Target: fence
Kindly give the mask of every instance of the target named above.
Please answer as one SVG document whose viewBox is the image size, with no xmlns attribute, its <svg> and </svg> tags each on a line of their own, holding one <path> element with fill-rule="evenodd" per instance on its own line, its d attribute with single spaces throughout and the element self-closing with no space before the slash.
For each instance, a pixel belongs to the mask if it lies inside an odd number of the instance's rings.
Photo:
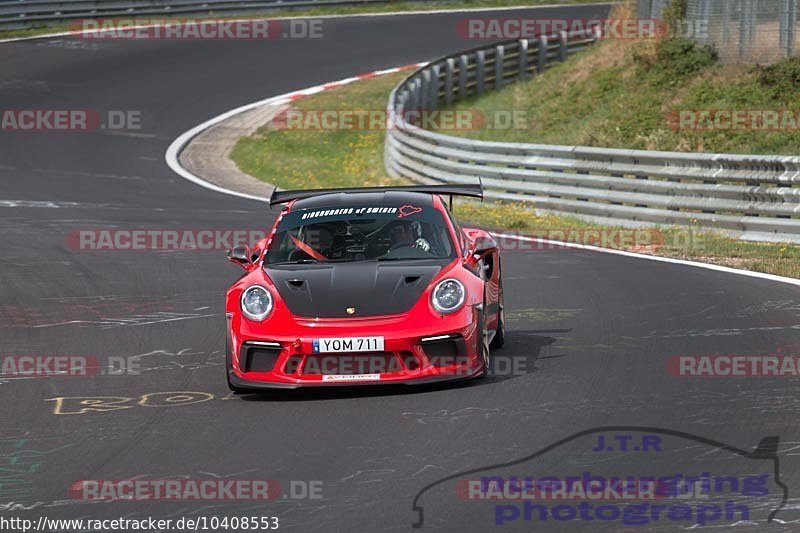
<svg viewBox="0 0 800 533">
<path fill-rule="evenodd" d="M 533 203 L 537 210 L 574 215 L 585 219 L 622 226 L 655 225 L 683 225 L 728 231 L 747 239 L 800 242 L 800 157 L 680 153 L 478 141 L 427 131 L 405 121 L 404 110 L 431 109 L 537 74 L 554 62 L 566 59 L 568 55 L 591 45 L 596 36 L 559 34 L 556 38 L 504 42 L 442 58 L 413 73 L 396 87 L 389 97 L 388 111 L 397 126 L 387 132 L 384 160 L 388 174 L 425 183 L 475 183 L 481 178 L 489 198 Z"/>
<path fill-rule="evenodd" d="M 65 21 L 86 18 L 166 16 L 229 14 L 257 11 L 280 10 L 313 7 L 386 3 L 389 0 L 271 0 L 267 1 L 247 0 L 74 0 L 68 1 L 34 0 L 5 0 L 0 3 L 0 29 L 16 29 L 37 27 Z"/>
<path fill-rule="evenodd" d="M 798 0 L 688 0 L 684 30 L 701 44 L 712 45 L 718 50 L 722 61 L 728 63 L 770 63 L 800 53 L 796 37 L 798 33 Z M 639 0 L 639 18 L 660 18 L 669 0 Z"/>
</svg>

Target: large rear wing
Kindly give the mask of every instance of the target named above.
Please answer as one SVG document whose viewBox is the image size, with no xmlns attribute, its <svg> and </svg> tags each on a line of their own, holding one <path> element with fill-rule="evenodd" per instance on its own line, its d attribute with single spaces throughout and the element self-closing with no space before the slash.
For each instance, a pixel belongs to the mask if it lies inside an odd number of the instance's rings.
<svg viewBox="0 0 800 533">
<path fill-rule="evenodd" d="M 399 186 L 320 189 L 286 191 L 273 191 L 270 200 L 270 205 L 286 203 L 291 201 L 329 194 L 346 193 L 394 192 L 414 192 L 453 196 L 465 196 L 483 199 L 483 188 L 481 184 L 469 185 L 454 185 L 444 184 L 442 185 L 421 185 Z"/>
</svg>

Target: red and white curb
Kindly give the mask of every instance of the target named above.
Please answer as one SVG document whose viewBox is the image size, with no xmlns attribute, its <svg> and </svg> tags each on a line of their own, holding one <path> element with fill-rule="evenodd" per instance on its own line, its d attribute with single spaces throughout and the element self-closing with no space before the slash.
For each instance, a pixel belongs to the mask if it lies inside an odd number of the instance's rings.
<svg viewBox="0 0 800 533">
<path fill-rule="evenodd" d="M 368 73 L 276 96 L 231 110 L 200 124 L 185 132 L 173 141 L 165 155 L 166 162 L 172 170 L 184 178 L 208 189 L 225 194 L 268 203 L 268 198 L 243 193 L 212 184 L 193 174 L 180 165 L 178 157 L 183 148 L 195 137 L 207 129 L 236 115 L 264 105 L 281 105 L 293 102 L 302 98 L 359 81 L 399 72 L 413 70 L 428 65 L 423 62 Z M 738 269 L 723 266 L 680 259 L 656 256 L 626 251 L 517 235 L 512 235 L 494 232 L 498 237 L 522 241 L 543 243 L 576 249 L 616 255 L 626 257 L 699 268 L 793 285 L 800 286 L 800 279 L 791 278 L 769 274 Z"/>
<path fill-rule="evenodd" d="M 375 71 L 333 82 L 331 82 L 275 97 L 275 101 L 269 102 L 274 105 L 280 105 L 293 102 L 304 97 L 320 93 L 328 90 L 337 88 L 359 81 L 371 79 L 390 74 L 417 69 L 426 66 L 427 62 L 422 62 L 393 68 Z"/>
<path fill-rule="evenodd" d="M 415 70 L 427 65 L 427 61 L 381 70 L 366 73 L 336 81 L 275 96 L 239 107 L 212 118 L 183 133 L 172 142 L 166 151 L 165 158 L 167 165 L 180 176 L 196 184 L 216 192 L 268 203 L 269 198 L 244 193 L 218 186 L 200 178 L 183 167 L 179 161 L 180 153 L 192 139 L 204 131 L 232 117 L 259 107 L 269 105 L 281 105 L 293 102 L 305 97 L 344 86 L 356 82 L 399 72 Z"/>
</svg>

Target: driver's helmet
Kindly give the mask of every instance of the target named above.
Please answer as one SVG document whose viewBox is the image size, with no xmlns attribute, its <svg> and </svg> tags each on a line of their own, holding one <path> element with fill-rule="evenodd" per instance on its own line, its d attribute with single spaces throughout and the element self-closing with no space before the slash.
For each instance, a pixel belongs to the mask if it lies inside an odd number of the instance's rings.
<svg viewBox="0 0 800 533">
<path fill-rule="evenodd" d="M 393 245 L 404 244 L 412 244 L 414 241 L 417 233 L 414 231 L 413 222 L 409 221 L 400 221 L 391 227 L 389 234 Z"/>
</svg>

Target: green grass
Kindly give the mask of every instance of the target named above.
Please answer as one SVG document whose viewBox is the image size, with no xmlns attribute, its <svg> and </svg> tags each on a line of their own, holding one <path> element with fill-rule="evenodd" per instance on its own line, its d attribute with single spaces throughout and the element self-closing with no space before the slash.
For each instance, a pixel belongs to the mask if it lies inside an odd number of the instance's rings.
<svg viewBox="0 0 800 533">
<path fill-rule="evenodd" d="M 243 171 L 267 182 L 286 188 L 310 188 L 392 184 L 403 183 L 386 176 L 383 163 L 384 132 L 347 130 L 325 131 L 298 130 L 290 131 L 265 127 L 252 136 L 239 139 L 231 157 Z M 800 246 L 748 242 L 689 228 L 661 228 L 657 245 L 632 249 L 643 253 L 701 261 L 791 277 L 800 278 Z M 593 224 L 571 217 L 538 214 L 529 206 L 513 203 L 456 201 L 455 213 L 460 220 L 491 229 L 511 230 L 542 237 L 557 237 L 554 232 L 568 230 L 601 230 L 609 232 L 619 228 Z M 383 110 L 389 91 L 408 73 L 387 76 L 359 82 L 296 101 L 295 107 L 302 110 L 354 110 Z M 579 232 L 565 238 L 585 244 Z"/>
<path fill-rule="evenodd" d="M 390 0 L 385 3 L 347 6 L 269 10 L 258 13 L 202 15 L 190 15 L 171 17 L 176 20 L 191 18 L 196 19 L 200 18 L 229 19 L 296 17 L 335 15 L 352 15 L 364 13 L 378 13 L 451 9 L 488 8 L 578 3 L 592 3 L 585 0 L 454 0 L 408 2 Z M 27 37 L 45 34 L 69 31 L 69 22 L 48 24 L 34 28 L 14 30 L 6 30 L 0 31 L 0 38 Z M 109 17 L 117 19 L 150 21 L 155 20 L 167 20 L 166 16 L 153 15 L 137 17 Z"/>
<path fill-rule="evenodd" d="M 691 131 L 672 128 L 667 119 L 669 113 L 681 110 L 800 110 L 800 58 L 789 59 L 770 67 L 719 66 L 711 49 L 699 47 L 686 40 L 667 40 L 661 42 L 605 41 L 575 56 L 528 81 L 457 103 L 457 109 L 482 111 L 491 117 L 494 112 L 514 110 L 525 114 L 526 127 L 515 129 L 490 129 L 456 132 L 460 135 L 485 140 L 610 147 L 655 150 L 797 155 L 800 151 L 800 128 L 790 131 Z"/>
<path fill-rule="evenodd" d="M 348 130 L 278 130 L 262 127 L 255 135 L 240 139 L 234 147 L 232 158 L 243 172 L 286 189 L 385 185 L 397 182 L 385 175 L 382 148 L 386 132 L 379 130 L 364 131 Z M 369 81 L 356 82 L 339 89 L 328 91 L 296 101 L 295 107 L 302 110 L 381 110 L 385 108 L 388 93 L 408 72 L 380 77 Z"/>
</svg>

